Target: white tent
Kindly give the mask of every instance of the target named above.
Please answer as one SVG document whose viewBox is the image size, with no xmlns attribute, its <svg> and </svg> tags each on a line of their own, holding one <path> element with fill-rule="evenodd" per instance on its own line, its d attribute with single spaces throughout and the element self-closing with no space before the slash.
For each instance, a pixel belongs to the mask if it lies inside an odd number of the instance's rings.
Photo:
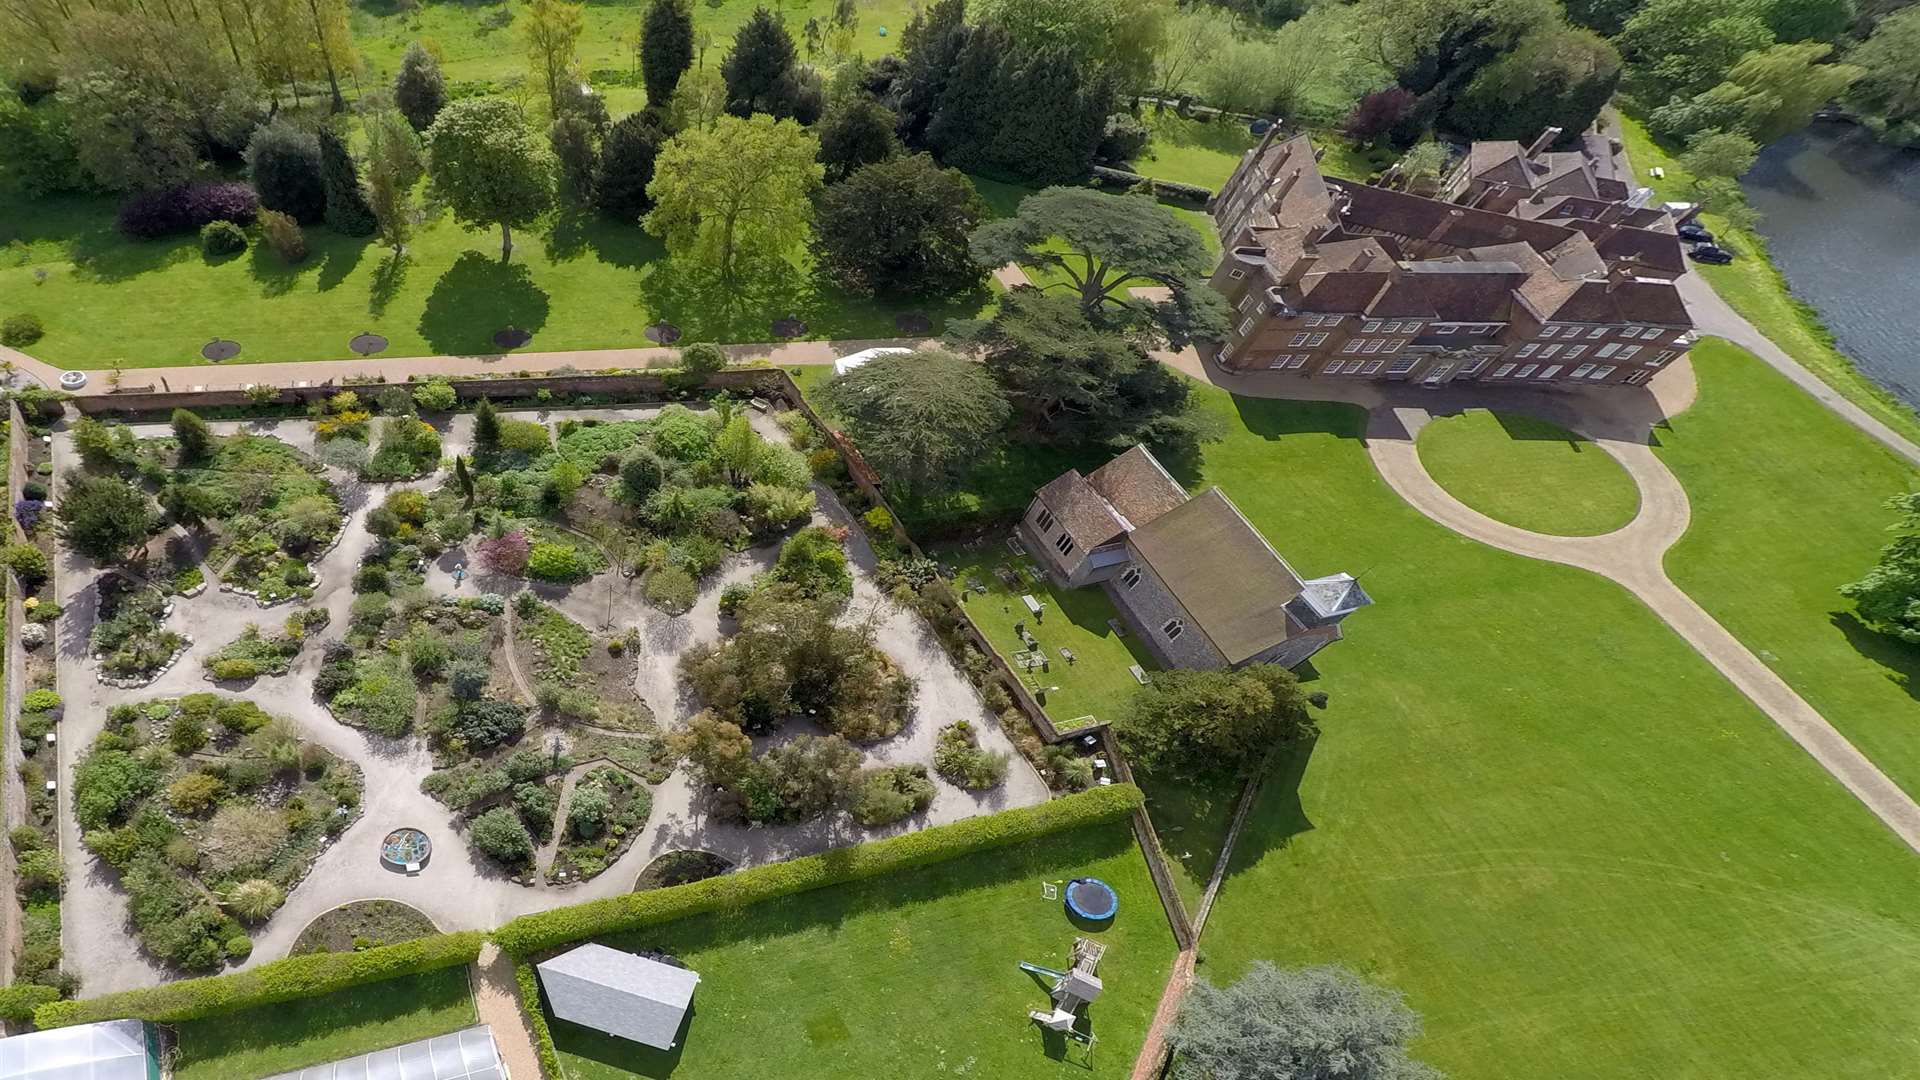
<svg viewBox="0 0 1920 1080">
<path fill-rule="evenodd" d="M 555 1017 L 660 1049 L 672 1049 L 701 977 L 693 971 L 590 942 L 536 966 Z"/>
<path fill-rule="evenodd" d="M 145 1023 L 129 1019 L 51 1029 L 0 1039 L 0 1080 L 160 1080 L 160 1067 Z"/>
<path fill-rule="evenodd" d="M 269 1080 L 507 1080 L 507 1073 L 489 1026 L 480 1025 L 452 1033 L 280 1075 Z"/>
<path fill-rule="evenodd" d="M 842 375 L 875 359 L 883 356 L 908 353 L 913 350 L 891 347 L 877 347 L 864 350 L 834 360 L 835 376 Z"/>
</svg>

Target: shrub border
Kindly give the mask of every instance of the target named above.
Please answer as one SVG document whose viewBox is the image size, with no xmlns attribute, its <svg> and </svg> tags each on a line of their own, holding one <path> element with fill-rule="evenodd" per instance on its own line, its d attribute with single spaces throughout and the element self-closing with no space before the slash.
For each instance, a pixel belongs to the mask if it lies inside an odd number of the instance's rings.
<svg viewBox="0 0 1920 1080">
<path fill-rule="evenodd" d="M 433 936 L 359 952 L 310 954 L 274 961 L 253 969 L 110 994 L 90 999 L 46 1002 L 33 1009 L 34 1024 L 42 1029 L 124 1018 L 164 1022 L 188 1020 L 324 994 L 374 982 L 473 963 L 487 935 L 481 931 L 466 931 Z"/>
<path fill-rule="evenodd" d="M 514 960 L 515 976 L 519 989 L 521 1010 L 534 1037 L 536 1053 L 543 1076 L 557 1078 L 564 1076 L 557 1054 L 557 1049 L 543 1006 L 535 969 L 532 963 L 522 960 Z"/>
<path fill-rule="evenodd" d="M 516 958 L 574 942 L 725 909 L 730 910 L 771 899 L 930 865 L 1129 815 L 1145 803 L 1140 789 L 1130 784 L 1116 784 L 992 815 L 976 817 L 851 847 L 745 869 L 694 883 L 607 898 L 520 916 L 492 932 L 493 940 Z"/>
</svg>

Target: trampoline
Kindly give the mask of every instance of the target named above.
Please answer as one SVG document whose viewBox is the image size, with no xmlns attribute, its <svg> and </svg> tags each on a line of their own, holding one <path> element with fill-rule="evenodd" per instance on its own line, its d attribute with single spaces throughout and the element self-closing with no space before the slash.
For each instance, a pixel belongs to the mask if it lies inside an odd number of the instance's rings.
<svg viewBox="0 0 1920 1080">
<path fill-rule="evenodd" d="M 365 356 L 384 351 L 388 346 L 388 339 L 383 336 L 369 332 L 364 332 L 350 339 L 349 346 L 352 351 L 360 355 Z"/>
<path fill-rule="evenodd" d="M 797 317 L 789 316 L 773 323 L 771 328 L 774 336 L 779 339 L 789 339 L 801 337 L 807 332 L 807 325 Z"/>
<path fill-rule="evenodd" d="M 432 843 L 425 833 L 418 829 L 407 827 L 391 831 L 383 840 L 381 846 L 381 861 L 391 868 L 411 871 L 425 865 L 431 855 Z"/>
<path fill-rule="evenodd" d="M 665 322 L 660 322 L 649 325 L 643 332 L 645 337 L 656 344 L 669 345 L 678 341 L 682 335 L 681 330 L 675 325 Z"/>
<path fill-rule="evenodd" d="M 1077 878 L 1068 882 L 1064 892 L 1064 904 L 1070 914 L 1089 921 L 1100 922 L 1112 919 L 1117 912 L 1118 904 L 1117 894 L 1113 888 L 1102 880 L 1093 878 Z"/>
</svg>

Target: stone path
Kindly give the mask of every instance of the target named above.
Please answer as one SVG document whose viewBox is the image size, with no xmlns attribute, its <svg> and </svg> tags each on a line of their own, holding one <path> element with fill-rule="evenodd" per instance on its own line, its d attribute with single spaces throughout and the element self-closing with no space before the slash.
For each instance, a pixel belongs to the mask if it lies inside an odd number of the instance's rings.
<svg viewBox="0 0 1920 1080">
<path fill-rule="evenodd" d="M 486 941 L 470 970 L 470 979 L 479 1023 L 490 1026 L 497 1046 L 511 1076 L 525 1080 L 537 1080 L 544 1075 L 540 1069 L 535 1037 L 521 1007 L 519 988 L 513 960 L 492 941 Z"/>
<path fill-rule="evenodd" d="M 83 849 L 69 801 L 73 764 L 103 727 L 107 705 L 214 689 L 242 695 L 298 724 L 303 736 L 360 765 L 366 783 L 362 815 L 318 860 L 255 939 L 247 967 L 286 956 L 299 932 L 318 915 L 353 900 L 383 898 L 412 905 L 445 930 L 492 928 L 522 913 L 628 892 L 643 866 L 665 851 L 699 847 L 740 866 L 762 864 L 1046 800 L 1051 794 L 917 615 L 891 602 L 870 580 L 875 559 L 851 513 L 823 487 L 817 519 L 853 525 L 849 547 L 857 585 L 850 617 L 875 619 L 880 646 L 917 681 L 914 714 L 901 734 L 864 748 L 871 763 L 931 762 L 939 728 L 959 718 L 972 720 L 985 747 L 1012 753 L 1008 782 L 991 792 L 967 792 L 936 779 L 937 799 L 926 814 L 879 830 L 860 827 L 845 813 L 802 825 L 748 828 L 715 820 L 713 796 L 677 772 L 657 787 L 645 833 L 603 874 L 578 886 L 535 888 L 517 885 L 488 860 L 469 851 L 456 816 L 418 789 L 434 762 L 421 739 L 386 739 L 337 723 L 312 697 L 312 681 L 321 664 L 321 648 L 304 649 L 288 676 L 260 679 L 244 687 L 212 685 L 203 677 L 201 659 L 233 639 L 248 621 L 274 626 L 296 605 L 262 609 L 250 598 L 213 589 L 192 600 L 178 600 L 168 626 L 191 635 L 195 642 L 172 669 L 148 687 L 131 691 L 101 686 L 85 651 L 94 618 L 91 586 L 100 569 L 68 552 L 61 555 L 61 601 L 66 608 L 54 647 L 67 708 L 58 740 L 60 819 L 69 882 L 63 932 L 68 968 L 82 976 L 86 995 L 155 984 L 175 976 L 151 962 L 134 943 L 118 876 Z M 693 611 L 672 617 L 642 603 L 632 582 L 611 571 L 571 589 L 538 587 L 542 597 L 588 628 L 600 626 L 611 604 L 616 626 L 638 626 L 643 641 L 635 688 L 663 726 L 690 715 L 693 705 L 676 678 L 677 657 L 697 642 L 716 640 L 726 630 L 717 609 L 720 589 L 772 565 L 777 544 L 735 555 L 704 587 Z M 346 518 L 341 541 L 316 563 L 316 592 L 309 604 L 330 612 L 330 637 L 338 637 L 350 618 L 352 574 L 372 539 L 366 519 L 392 489 L 437 487 L 441 476 L 397 484 L 341 483 Z M 385 870 L 377 858 L 378 839 L 400 825 L 423 829 L 436 844 L 432 860 L 416 875 Z M 312 446 L 311 424 L 303 419 L 259 423 L 217 422 L 214 431 L 272 434 L 303 450 Z M 459 556 L 429 563 L 426 587 L 435 594 L 507 590 L 508 583 L 471 579 L 457 587 L 450 574 Z M 443 428 L 443 450 L 452 456 L 470 448 L 472 417 L 462 415 Z M 653 414 L 658 408 L 570 410 L 538 415 L 635 419 Z M 77 465 L 70 435 L 61 432 L 52 447 L 59 474 Z M 769 415 L 749 413 L 765 435 L 785 439 Z M 784 732 L 755 740 L 761 747 L 811 728 L 794 722 Z M 166 425 L 136 426 L 142 437 L 167 433 Z"/>
</svg>

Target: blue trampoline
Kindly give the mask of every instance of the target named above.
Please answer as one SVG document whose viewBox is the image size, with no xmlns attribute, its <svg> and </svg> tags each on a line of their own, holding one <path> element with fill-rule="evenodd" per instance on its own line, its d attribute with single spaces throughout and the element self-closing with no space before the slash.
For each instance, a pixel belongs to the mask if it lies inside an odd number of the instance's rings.
<svg viewBox="0 0 1920 1080">
<path fill-rule="evenodd" d="M 1093 878 L 1077 878 L 1068 882 L 1064 892 L 1064 902 L 1069 913 L 1082 919 L 1098 922 L 1110 920 L 1117 914 L 1118 898 L 1114 889 L 1102 880 Z"/>
</svg>

